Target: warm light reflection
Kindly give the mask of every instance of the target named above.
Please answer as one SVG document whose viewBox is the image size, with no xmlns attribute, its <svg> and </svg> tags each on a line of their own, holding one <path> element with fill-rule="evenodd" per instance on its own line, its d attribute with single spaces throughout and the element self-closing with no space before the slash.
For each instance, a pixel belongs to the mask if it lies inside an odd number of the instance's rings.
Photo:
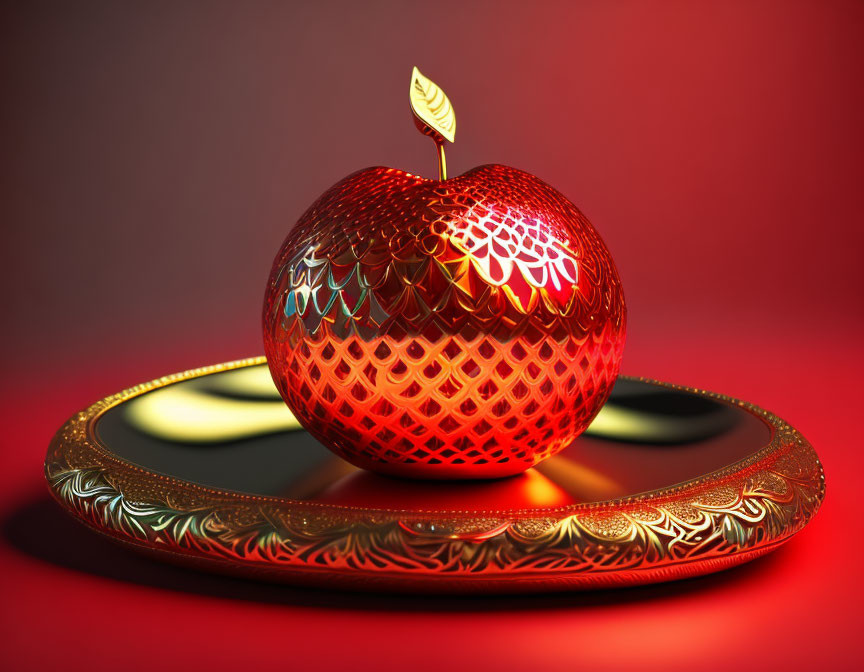
<svg viewBox="0 0 864 672">
<path fill-rule="evenodd" d="M 596 417 L 584 434 L 619 441 L 625 441 L 657 443 L 677 443 L 696 440 L 713 435 L 729 427 L 730 422 L 734 422 L 734 417 L 726 413 L 705 413 L 689 417 L 678 414 L 670 416 L 624 408 L 608 402 Z"/>
<path fill-rule="evenodd" d="M 564 456 L 559 454 L 551 457 L 535 466 L 534 469 L 581 501 L 601 501 L 621 497 L 627 494 L 625 488 L 619 483 L 598 471 L 592 469 Z"/>
<path fill-rule="evenodd" d="M 470 482 L 398 479 L 379 475 L 369 471 L 359 470 L 332 482 L 329 487 L 316 494 L 315 500 L 322 503 L 392 509 L 449 510 L 522 509 L 553 508 L 573 504 L 582 501 L 535 469 L 530 469 L 525 472 L 508 478 Z"/>
<path fill-rule="evenodd" d="M 334 455 L 332 455 L 311 469 L 298 473 L 296 478 L 283 488 L 279 495 L 290 499 L 307 500 L 313 499 L 335 483 L 359 470 L 359 468 Z"/>
<path fill-rule="evenodd" d="M 526 220 L 508 210 L 496 209 L 489 203 L 482 201 L 472 207 L 459 226 L 454 226 L 450 234 L 451 241 L 464 252 L 488 284 L 508 287 L 510 298 L 515 299 L 522 311 L 528 311 L 533 304 L 536 293 L 542 290 L 559 300 L 564 307 L 578 281 L 578 252 L 569 248 L 569 241 L 558 239 L 552 229 L 538 219 Z"/>
<path fill-rule="evenodd" d="M 266 366 L 252 366 L 209 377 L 207 381 L 207 389 L 233 395 L 239 397 L 256 398 L 278 400 L 284 405 Z"/>
<path fill-rule="evenodd" d="M 268 401 L 236 399 L 215 395 L 188 385 L 173 385 L 144 395 L 129 402 L 125 412 L 127 421 L 138 430 L 160 439 L 178 442 L 197 443 L 214 443 L 238 440 L 264 434 L 300 429 L 300 425 L 282 401 Z"/>
</svg>

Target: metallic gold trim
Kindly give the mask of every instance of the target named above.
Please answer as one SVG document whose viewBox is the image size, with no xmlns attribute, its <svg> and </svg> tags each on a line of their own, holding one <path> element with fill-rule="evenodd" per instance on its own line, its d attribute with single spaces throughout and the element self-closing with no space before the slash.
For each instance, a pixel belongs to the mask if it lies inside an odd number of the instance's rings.
<svg viewBox="0 0 864 672">
<path fill-rule="evenodd" d="M 702 574 L 749 560 L 788 540 L 811 520 L 825 496 L 824 473 L 814 449 L 796 429 L 755 405 L 710 392 L 644 379 L 639 380 L 715 399 L 746 410 L 766 422 L 772 430 L 770 442 L 753 455 L 723 469 L 672 487 L 606 502 L 534 510 L 444 511 L 407 511 L 341 506 L 243 494 L 205 487 L 142 469 L 112 454 L 97 438 L 94 425 L 106 410 L 156 388 L 200 376 L 266 363 L 259 357 L 191 370 L 135 386 L 99 401 L 71 418 L 58 432 L 48 450 L 44 471 L 53 495 L 63 507 L 89 526 L 132 545 L 192 563 L 293 582 L 371 588 L 502 592 L 584 588 L 643 583 Z"/>
</svg>

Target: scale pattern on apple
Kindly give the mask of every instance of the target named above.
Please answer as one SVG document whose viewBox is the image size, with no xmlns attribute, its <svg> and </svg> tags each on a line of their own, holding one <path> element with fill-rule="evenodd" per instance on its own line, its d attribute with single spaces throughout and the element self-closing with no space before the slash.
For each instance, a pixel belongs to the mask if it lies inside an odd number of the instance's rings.
<svg viewBox="0 0 864 672">
<path fill-rule="evenodd" d="M 352 174 L 326 192 L 298 221 L 275 260 L 265 300 L 264 321 L 266 355 L 278 389 L 303 426 L 342 457 L 359 466 L 392 474 L 440 478 L 494 477 L 518 473 L 562 449 L 586 428 L 607 398 L 619 370 L 625 332 L 625 305 L 619 277 L 607 248 L 583 214 L 561 194 L 527 172 L 491 164 L 446 181 L 429 180 L 394 169 L 372 168 Z"/>
</svg>

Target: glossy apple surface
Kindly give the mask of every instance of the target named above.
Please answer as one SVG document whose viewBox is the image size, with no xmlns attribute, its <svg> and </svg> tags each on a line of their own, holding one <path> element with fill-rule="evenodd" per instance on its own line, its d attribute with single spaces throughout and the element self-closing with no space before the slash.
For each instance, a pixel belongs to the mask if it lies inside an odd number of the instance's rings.
<svg viewBox="0 0 864 672">
<path fill-rule="evenodd" d="M 586 428 L 607 398 L 618 373 L 625 334 L 625 305 L 619 277 L 608 249 L 584 215 L 559 192 L 525 171 L 490 164 L 445 181 L 426 179 L 394 169 L 370 168 L 349 176 L 324 193 L 292 228 L 275 260 L 268 283 L 263 316 L 265 348 L 272 376 L 285 401 L 305 428 L 337 454 L 356 465 L 379 472 L 421 478 L 491 478 L 519 473 L 562 449 Z"/>
</svg>

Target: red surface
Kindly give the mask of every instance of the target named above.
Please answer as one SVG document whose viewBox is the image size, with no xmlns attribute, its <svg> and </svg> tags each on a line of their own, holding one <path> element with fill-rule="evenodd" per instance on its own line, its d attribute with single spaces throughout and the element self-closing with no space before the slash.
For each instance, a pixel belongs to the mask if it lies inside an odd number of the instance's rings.
<svg viewBox="0 0 864 672">
<path fill-rule="evenodd" d="M 355 172 L 324 192 L 292 228 L 274 261 L 263 309 L 265 353 L 279 391 L 302 425 L 334 452 L 359 467 L 393 475 L 421 478 L 496 478 L 520 473 L 566 447 L 582 433 L 607 399 L 618 374 L 625 337 L 625 306 L 620 280 L 609 252 L 586 217 L 557 191 L 528 173 L 507 166 L 487 165 L 442 182 L 380 167 Z"/>
<path fill-rule="evenodd" d="M 0 183 L 3 229 L 3 439 L 0 487 L 0 667 L 7 669 L 190 669 L 226 662 L 251 665 L 362 669 L 382 656 L 406 669 L 575 669 L 603 663 L 605 669 L 848 669 L 860 666 L 861 540 L 859 529 L 861 328 L 864 324 L 861 203 L 864 145 L 864 4 L 855 1 L 460 3 L 263 3 L 123 2 L 6 3 L 2 8 L 3 152 Z M 386 165 L 429 176 L 436 170 L 434 152 L 412 126 L 405 90 L 414 63 L 446 89 L 459 118 L 459 137 L 447 158 L 452 175 L 491 161 L 522 168 L 549 182 L 585 212 L 607 243 L 619 268 L 630 311 L 623 370 L 740 396 L 781 414 L 811 439 L 825 462 L 828 484 L 826 503 L 811 525 L 782 550 L 737 571 L 680 584 L 609 593 L 498 600 L 348 596 L 228 581 L 168 568 L 123 553 L 75 527 L 50 506 L 41 483 L 40 465 L 50 434 L 75 410 L 117 389 L 169 372 L 260 352 L 259 306 L 267 271 L 288 226 L 330 184 L 365 165 Z"/>
<path fill-rule="evenodd" d="M 864 374 L 853 337 L 779 343 L 774 339 L 757 339 L 744 346 L 701 338 L 696 342 L 681 335 L 661 343 L 644 342 L 630 349 L 626 371 L 666 377 L 748 398 L 782 414 L 805 433 L 822 455 L 829 483 L 826 501 L 813 523 L 782 549 L 747 566 L 711 577 L 660 586 L 597 593 L 498 599 L 361 595 L 296 589 L 204 575 L 159 564 L 114 547 L 66 518 L 47 498 L 39 472 L 41 456 L 52 431 L 81 403 L 164 370 L 152 361 L 113 371 L 106 364 L 94 375 L 60 379 L 48 393 L 30 381 L 5 393 L 3 399 L 6 461 L 0 505 L 2 513 L 0 659 L 14 664 L 7 669 L 104 669 L 116 663 L 129 670 L 212 667 L 221 660 L 262 666 L 291 664 L 299 669 L 374 669 L 380 659 L 419 670 L 438 670 L 454 662 L 484 669 L 560 669 L 603 664 L 606 668 L 681 669 L 699 659 L 698 669 L 737 669 L 746 657 L 747 669 L 849 669 L 862 658 L 853 644 L 861 596 L 857 487 L 864 464 L 849 427 L 859 410 L 857 377 Z M 80 664 L 68 665 L 73 652 Z"/>
</svg>

